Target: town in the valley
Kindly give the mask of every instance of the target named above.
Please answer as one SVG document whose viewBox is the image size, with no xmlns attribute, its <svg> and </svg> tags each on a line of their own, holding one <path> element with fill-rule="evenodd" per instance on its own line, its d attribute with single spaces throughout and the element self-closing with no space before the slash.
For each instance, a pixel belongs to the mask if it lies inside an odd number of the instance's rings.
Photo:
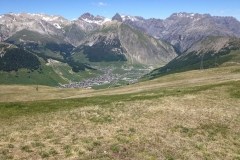
<svg viewBox="0 0 240 160">
<path fill-rule="evenodd" d="M 121 84 L 121 82 L 125 82 L 125 84 L 129 84 L 136 83 L 138 80 L 140 78 L 145 74 L 149 72 L 150 69 L 146 68 L 147 69 L 124 69 L 125 71 L 126 72 L 121 74 L 117 73 L 113 73 L 114 71 L 114 69 L 109 67 L 109 68 L 100 69 L 103 73 L 103 74 L 97 77 L 87 79 L 77 82 L 71 82 L 67 84 L 60 84 L 60 88 L 87 88 L 89 89 L 93 87 L 93 86 L 97 86 L 104 85 L 108 84 L 108 87 L 116 86 Z"/>
</svg>

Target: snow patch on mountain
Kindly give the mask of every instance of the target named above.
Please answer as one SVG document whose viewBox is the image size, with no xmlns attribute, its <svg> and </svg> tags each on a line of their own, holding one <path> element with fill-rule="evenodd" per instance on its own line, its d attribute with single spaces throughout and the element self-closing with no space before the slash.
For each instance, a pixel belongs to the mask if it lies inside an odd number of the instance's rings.
<svg viewBox="0 0 240 160">
<path fill-rule="evenodd" d="M 187 13 L 181 12 L 179 13 L 174 14 L 176 15 L 172 15 L 180 18 L 185 18 L 196 19 L 197 15 L 193 13 Z"/>
<path fill-rule="evenodd" d="M 20 14 L 16 13 L 8 13 L 11 15 L 16 16 L 20 16 Z"/>
<path fill-rule="evenodd" d="M 139 21 L 139 19 L 134 16 L 122 15 L 121 16 L 122 20 L 124 21 L 128 20 L 135 21 Z"/>
<path fill-rule="evenodd" d="M 43 15 L 42 19 L 45 21 L 52 21 L 54 20 L 50 17 L 44 17 Z"/>
<path fill-rule="evenodd" d="M 110 20 L 111 19 L 105 18 L 101 20 L 93 20 L 85 18 L 82 19 L 82 20 L 88 23 L 92 23 L 100 25 L 102 25 L 107 22 L 112 21 Z"/>
<path fill-rule="evenodd" d="M 111 19 L 107 18 L 105 18 L 103 22 L 103 23 L 111 21 Z"/>
<path fill-rule="evenodd" d="M 61 29 L 62 28 L 58 23 L 54 23 L 54 25 L 57 29 Z"/>
</svg>

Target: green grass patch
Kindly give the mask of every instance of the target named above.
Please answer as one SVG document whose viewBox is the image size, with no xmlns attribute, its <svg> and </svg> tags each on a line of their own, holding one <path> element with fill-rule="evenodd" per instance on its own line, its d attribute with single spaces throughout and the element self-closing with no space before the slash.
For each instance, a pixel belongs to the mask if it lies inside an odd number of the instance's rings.
<svg viewBox="0 0 240 160">
<path fill-rule="evenodd" d="M 224 86 L 228 86 L 231 88 L 236 88 L 236 90 L 229 93 L 234 96 L 239 96 L 239 90 L 235 87 L 240 85 L 239 81 L 235 82 L 230 82 L 200 86 L 184 88 L 174 89 L 166 89 L 158 90 L 160 89 L 144 92 L 118 95 L 89 97 L 85 98 L 70 99 L 60 100 L 36 101 L 32 102 L 16 102 L 0 103 L 0 119 L 8 119 L 15 118 L 19 116 L 32 115 L 38 113 L 45 113 L 54 112 L 58 110 L 69 110 L 75 108 L 87 106 L 92 106 L 97 105 L 103 107 L 113 107 L 111 104 L 118 102 L 126 102 L 142 100 L 147 100 L 156 99 L 167 96 L 182 96 L 188 94 L 195 94 L 201 91 L 209 90 L 218 87 Z M 113 120 L 111 116 L 105 114 L 104 117 L 92 117 L 91 121 L 103 123 L 106 122 L 110 122 Z"/>
<path fill-rule="evenodd" d="M 229 130 L 229 127 L 227 125 L 218 123 L 213 123 L 215 124 L 205 124 L 200 126 L 199 129 L 200 129 L 207 132 L 208 137 L 212 139 L 219 134 L 223 137 L 226 138 L 227 134 Z"/>
<path fill-rule="evenodd" d="M 31 147 L 29 145 L 25 145 L 21 147 L 21 150 L 27 152 L 32 152 Z"/>
<path fill-rule="evenodd" d="M 143 80 L 150 79 L 155 79 L 155 78 L 175 73 L 178 73 L 193 70 L 200 70 L 202 57 L 198 55 L 194 52 L 190 53 L 185 56 L 181 56 L 176 58 L 163 67 L 154 70 L 148 74 L 143 77 Z M 222 66 L 228 66 L 235 65 L 240 62 L 240 50 L 232 50 L 226 49 L 226 52 L 225 50 L 216 54 L 210 52 L 208 53 L 204 53 L 203 61 L 202 65 L 203 69 L 207 69 Z"/>
<path fill-rule="evenodd" d="M 24 69 L 18 70 L 16 73 L 15 71 L 11 72 L 0 72 L 0 84 L 26 84 L 24 85 L 35 84 L 51 86 L 56 86 L 60 83 L 65 83 L 66 81 L 59 76 L 51 67 L 47 66 L 43 66 L 42 71 L 42 72 L 38 70 L 32 71 L 31 71 Z"/>
<path fill-rule="evenodd" d="M 230 96 L 233 98 L 238 98 L 239 100 L 240 96 L 240 83 L 238 83 L 236 82 L 234 86 L 229 89 Z"/>
<path fill-rule="evenodd" d="M 46 159 L 44 158 L 49 158 L 49 157 L 57 155 L 59 153 L 53 148 L 48 149 L 50 150 L 41 150 L 39 153 L 39 155 L 42 157 L 40 158 Z"/>
<path fill-rule="evenodd" d="M 219 123 L 210 123 L 208 124 L 202 124 L 199 126 L 195 128 L 191 128 L 180 125 L 175 126 L 173 129 L 174 132 L 178 131 L 184 135 L 188 137 L 192 137 L 196 135 L 203 135 L 208 137 L 208 139 L 214 141 L 216 136 L 221 135 L 224 139 L 228 135 L 229 127 L 227 125 Z"/>
<path fill-rule="evenodd" d="M 113 121 L 113 118 L 109 115 L 105 115 L 99 114 L 101 115 L 94 116 L 88 119 L 91 121 L 97 123 L 102 123 L 100 124 L 105 123 L 109 123 Z"/>
</svg>

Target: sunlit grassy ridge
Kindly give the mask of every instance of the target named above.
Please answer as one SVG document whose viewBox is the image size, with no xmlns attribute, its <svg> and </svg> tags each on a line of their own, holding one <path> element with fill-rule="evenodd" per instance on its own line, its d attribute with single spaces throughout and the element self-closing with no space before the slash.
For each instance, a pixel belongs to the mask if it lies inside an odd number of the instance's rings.
<svg viewBox="0 0 240 160">
<path fill-rule="evenodd" d="M 212 53 L 213 52 L 205 53 L 203 57 L 193 52 L 186 55 L 175 58 L 175 59 L 163 67 L 161 68 L 156 69 L 151 72 L 143 77 L 146 79 L 153 79 L 161 76 L 170 74 L 175 73 L 183 72 L 191 70 L 196 70 L 201 68 L 201 67 L 206 69 L 213 68 L 218 66 L 222 66 L 239 64 L 240 60 L 240 50 L 233 50 L 225 49 L 225 50 L 216 54 Z"/>
<path fill-rule="evenodd" d="M 162 78 L 123 87 L 101 90 L 69 90 L 56 89 L 48 87 L 40 86 L 37 92 L 35 86 L 1 86 L 0 95 L 0 140 L 0 159 L 137 159 L 240 159 L 240 75 L 238 66 L 218 68 L 202 71 L 191 71 L 162 77 Z M 5 102 L 12 98 L 11 102 Z M 26 101 L 19 102 L 21 99 Z"/>
</svg>

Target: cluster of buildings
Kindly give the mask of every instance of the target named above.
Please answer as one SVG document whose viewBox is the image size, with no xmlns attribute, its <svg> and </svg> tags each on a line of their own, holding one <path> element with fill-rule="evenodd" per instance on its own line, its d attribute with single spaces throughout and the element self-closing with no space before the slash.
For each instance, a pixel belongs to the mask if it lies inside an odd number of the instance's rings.
<svg viewBox="0 0 240 160">
<path fill-rule="evenodd" d="M 104 69 L 101 71 L 104 71 L 104 74 L 98 77 L 87 79 L 80 82 L 72 82 L 68 84 L 60 84 L 60 87 L 63 88 L 91 88 L 93 86 L 106 84 L 110 83 L 119 79 L 120 75 L 118 74 L 114 74 L 112 73 L 112 69 Z"/>
</svg>

